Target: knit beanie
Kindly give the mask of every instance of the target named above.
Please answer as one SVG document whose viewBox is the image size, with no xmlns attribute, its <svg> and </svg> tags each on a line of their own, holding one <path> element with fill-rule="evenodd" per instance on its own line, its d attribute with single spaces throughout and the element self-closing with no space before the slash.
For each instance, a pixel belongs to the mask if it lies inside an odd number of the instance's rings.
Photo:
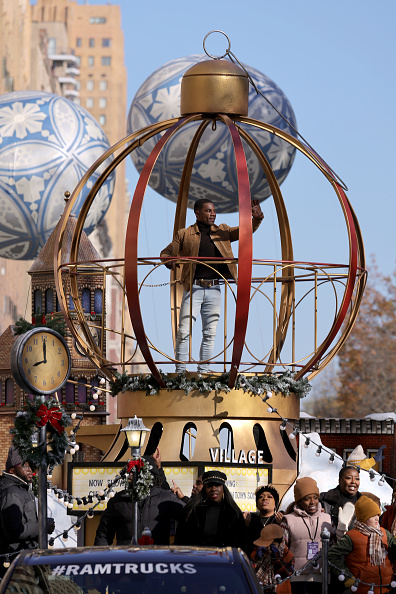
<svg viewBox="0 0 396 594">
<path fill-rule="evenodd" d="M 268 492 L 274 497 L 275 503 L 275 507 L 277 508 L 278 506 L 280 497 L 278 492 L 274 486 L 270 485 L 266 485 L 258 488 L 255 493 L 256 501 L 256 506 L 260 496 L 261 496 L 263 492 Z"/>
<path fill-rule="evenodd" d="M 310 477 L 302 477 L 304 478 L 297 479 L 294 486 L 294 498 L 297 503 L 301 500 L 308 495 L 313 494 L 317 494 L 319 497 L 319 489 L 315 480 Z"/>
<path fill-rule="evenodd" d="M 366 522 L 370 518 L 376 515 L 381 515 L 381 511 L 378 505 L 370 498 L 364 495 L 362 495 L 358 500 L 355 505 L 355 511 L 356 519 L 361 522 Z"/>
<path fill-rule="evenodd" d="M 16 447 L 12 446 L 9 449 L 8 456 L 6 462 L 6 472 L 9 472 L 9 470 L 15 467 L 23 465 L 25 461 L 22 458 L 19 451 Z"/>
</svg>

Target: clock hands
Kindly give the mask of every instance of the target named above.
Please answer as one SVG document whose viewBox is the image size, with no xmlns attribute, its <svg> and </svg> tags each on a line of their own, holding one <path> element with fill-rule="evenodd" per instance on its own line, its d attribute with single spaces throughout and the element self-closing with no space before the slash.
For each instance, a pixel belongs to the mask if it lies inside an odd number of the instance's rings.
<svg viewBox="0 0 396 594">
<path fill-rule="evenodd" d="M 33 364 L 33 366 L 37 366 L 43 363 L 47 363 L 46 354 L 46 341 L 44 341 L 43 344 L 43 353 L 44 359 Z"/>
</svg>

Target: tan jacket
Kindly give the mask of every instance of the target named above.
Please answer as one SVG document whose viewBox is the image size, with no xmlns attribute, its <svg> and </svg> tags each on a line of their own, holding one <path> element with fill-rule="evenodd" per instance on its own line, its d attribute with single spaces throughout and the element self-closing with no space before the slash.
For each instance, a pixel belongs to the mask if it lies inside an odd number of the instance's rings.
<svg viewBox="0 0 396 594">
<path fill-rule="evenodd" d="M 161 252 L 160 256 L 179 257 L 190 257 L 194 258 L 198 257 L 200 242 L 200 234 L 197 223 L 186 228 L 182 229 L 181 228 L 171 243 Z M 220 253 L 229 262 L 226 262 L 231 278 L 237 281 L 237 268 L 231 246 L 231 242 L 239 240 L 239 227 L 231 227 L 225 224 L 211 225 L 211 238 L 214 242 Z M 185 291 L 189 291 L 190 287 L 190 267 L 192 270 L 192 278 L 194 278 L 196 262 L 186 263 L 183 266 L 180 281 Z M 254 233 L 260 225 L 261 221 L 252 217 L 252 229 Z"/>
</svg>

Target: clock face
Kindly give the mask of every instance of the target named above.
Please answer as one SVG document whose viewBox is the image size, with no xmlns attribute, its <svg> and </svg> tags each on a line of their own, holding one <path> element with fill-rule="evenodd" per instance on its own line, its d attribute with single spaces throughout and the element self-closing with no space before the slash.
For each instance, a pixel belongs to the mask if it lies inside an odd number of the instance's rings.
<svg viewBox="0 0 396 594">
<path fill-rule="evenodd" d="M 63 339 L 56 333 L 48 332 L 44 330 L 37 332 L 28 335 L 19 354 L 19 363 L 21 374 L 27 385 L 31 386 L 32 391 L 40 393 L 52 393 L 59 389 L 67 380 L 70 370 L 70 354 L 67 346 Z"/>
</svg>

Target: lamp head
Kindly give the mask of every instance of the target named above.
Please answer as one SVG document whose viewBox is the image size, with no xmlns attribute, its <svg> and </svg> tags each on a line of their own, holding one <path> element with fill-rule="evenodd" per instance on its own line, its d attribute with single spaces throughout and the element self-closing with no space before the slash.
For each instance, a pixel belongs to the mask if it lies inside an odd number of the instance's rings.
<svg viewBox="0 0 396 594">
<path fill-rule="evenodd" d="M 139 418 L 135 415 L 133 419 L 129 417 L 127 425 L 120 431 L 125 431 L 129 446 L 134 450 L 137 449 L 139 450 L 138 455 L 140 455 L 140 450 L 143 446 L 145 440 L 146 434 L 151 430 L 145 427 L 141 418 Z"/>
</svg>

